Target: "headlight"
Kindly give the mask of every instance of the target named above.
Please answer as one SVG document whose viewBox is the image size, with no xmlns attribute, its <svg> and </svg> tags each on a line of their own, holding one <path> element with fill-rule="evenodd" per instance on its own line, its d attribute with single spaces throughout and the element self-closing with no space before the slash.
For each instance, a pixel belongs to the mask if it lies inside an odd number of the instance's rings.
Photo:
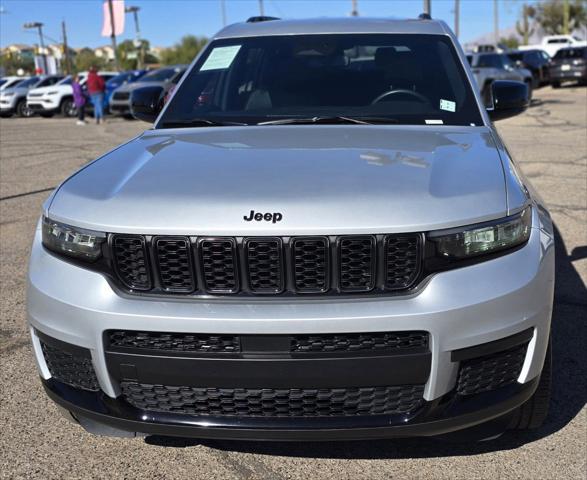
<svg viewBox="0 0 587 480">
<path fill-rule="evenodd" d="M 44 246 L 51 251 L 73 257 L 89 261 L 95 261 L 100 257 L 102 244 L 106 241 L 106 233 L 87 230 L 63 224 L 52 220 L 43 216 L 42 235 L 42 241 Z"/>
<path fill-rule="evenodd" d="M 450 260 L 464 259 L 492 253 L 516 247 L 527 242 L 530 236 L 532 211 L 529 206 L 521 212 L 512 216 L 506 217 L 497 221 L 468 226 L 460 229 L 454 229 L 429 233 L 427 239 L 435 245 L 436 256 Z"/>
<path fill-rule="evenodd" d="M 2 97 L 9 97 L 14 96 L 15 93 L 13 92 L 6 92 L 2 94 Z"/>
<path fill-rule="evenodd" d="M 50 91 L 45 94 L 47 95 L 55 95 L 59 93 L 58 91 Z"/>
</svg>

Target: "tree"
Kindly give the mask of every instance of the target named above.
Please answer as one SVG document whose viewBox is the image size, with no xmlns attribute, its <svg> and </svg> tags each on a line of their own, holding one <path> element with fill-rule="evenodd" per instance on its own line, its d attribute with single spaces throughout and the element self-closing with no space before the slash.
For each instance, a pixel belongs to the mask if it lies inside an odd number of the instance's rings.
<svg viewBox="0 0 587 480">
<path fill-rule="evenodd" d="M 35 69 L 34 60 L 31 58 L 23 58 L 18 55 L 5 54 L 0 56 L 0 66 L 3 71 L 5 75 L 17 75 L 17 71 L 21 69 L 27 74 L 32 74 Z"/>
<path fill-rule="evenodd" d="M 587 26 L 587 8 L 584 0 L 568 0 L 564 1 L 558 0 L 548 0 L 538 4 L 536 17 L 538 22 L 547 34 L 561 34 L 565 33 L 565 24 L 568 25 L 568 31 L 572 31 Z M 565 9 L 567 13 L 568 22 L 565 21 Z"/>
<path fill-rule="evenodd" d="M 523 39 L 523 45 L 528 45 L 529 41 L 529 37 L 534 34 L 534 28 L 530 25 L 530 20 L 535 18 L 536 14 L 536 9 L 530 5 L 524 4 L 522 7 L 522 15 L 521 24 L 519 20 L 516 23 L 516 29 L 518 33 Z"/>
<path fill-rule="evenodd" d="M 141 53 L 144 57 L 146 52 L 148 52 L 150 45 L 147 40 L 142 39 L 139 47 L 136 46 L 133 40 L 125 40 L 117 46 L 117 52 L 121 67 L 124 70 L 138 69 Z"/>
<path fill-rule="evenodd" d="M 102 69 L 106 64 L 105 59 L 96 56 L 93 50 L 89 48 L 84 48 L 79 51 L 75 59 L 75 71 L 80 72 L 89 70 L 90 67 L 94 66 L 99 69 Z"/>
<path fill-rule="evenodd" d="M 203 37 L 198 37 L 191 35 L 187 35 L 182 38 L 180 42 L 176 44 L 172 47 L 166 50 L 161 53 L 161 63 L 165 65 L 180 64 L 189 64 L 207 43 L 207 39 Z"/>
<path fill-rule="evenodd" d="M 499 44 L 504 46 L 508 48 L 509 49 L 517 49 L 519 46 L 519 42 L 518 38 L 513 35 L 508 36 L 510 37 L 505 38 L 501 38 Z"/>
</svg>

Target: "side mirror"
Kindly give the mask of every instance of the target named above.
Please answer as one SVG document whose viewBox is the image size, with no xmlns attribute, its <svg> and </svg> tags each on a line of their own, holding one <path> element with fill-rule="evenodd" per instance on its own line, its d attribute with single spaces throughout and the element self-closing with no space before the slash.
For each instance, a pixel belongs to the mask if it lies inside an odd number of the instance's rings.
<svg viewBox="0 0 587 480">
<path fill-rule="evenodd" d="M 487 109 L 490 117 L 493 121 L 499 120 L 511 117 L 523 112 L 528 107 L 529 101 L 529 93 L 527 85 L 523 82 L 505 81 L 494 81 L 491 86 L 492 98 L 492 102 L 493 106 Z"/>
<path fill-rule="evenodd" d="M 131 92 L 130 105 L 131 114 L 135 118 L 152 124 L 156 119 L 161 111 L 163 106 L 163 88 L 159 86 L 154 86 L 152 87 L 145 87 L 136 89 Z"/>
</svg>

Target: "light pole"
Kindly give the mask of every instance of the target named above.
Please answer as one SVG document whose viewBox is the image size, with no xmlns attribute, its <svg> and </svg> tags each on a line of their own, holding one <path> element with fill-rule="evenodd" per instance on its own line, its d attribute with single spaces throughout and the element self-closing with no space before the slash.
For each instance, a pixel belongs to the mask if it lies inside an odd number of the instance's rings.
<svg viewBox="0 0 587 480">
<path fill-rule="evenodd" d="M 431 0 L 424 0 L 423 3 L 424 12 L 422 12 L 431 16 Z"/>
<path fill-rule="evenodd" d="M 134 6 L 129 6 L 125 8 L 125 13 L 132 13 L 133 15 L 135 25 L 136 37 L 136 41 L 135 45 L 139 47 L 139 53 L 137 65 L 138 69 L 142 68 L 143 62 L 143 46 L 141 38 L 138 17 L 138 12 L 140 11 L 140 7 Z"/>
<path fill-rule="evenodd" d="M 43 23 L 39 22 L 28 22 L 30 23 L 25 23 L 23 27 L 26 29 L 34 29 L 34 28 L 38 29 L 39 36 L 40 42 L 40 49 L 41 55 L 43 59 L 44 74 L 48 74 L 48 64 L 45 49 L 42 31 Z"/>
</svg>

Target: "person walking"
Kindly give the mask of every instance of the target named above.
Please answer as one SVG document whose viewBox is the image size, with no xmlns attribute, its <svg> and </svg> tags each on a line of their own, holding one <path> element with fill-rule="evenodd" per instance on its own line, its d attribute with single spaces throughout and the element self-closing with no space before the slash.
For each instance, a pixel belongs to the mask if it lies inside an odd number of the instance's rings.
<svg viewBox="0 0 587 480">
<path fill-rule="evenodd" d="M 86 81 L 88 93 L 94 106 L 94 115 L 97 124 L 103 123 L 103 103 L 105 87 L 105 81 L 98 75 L 96 67 L 92 66 L 90 69 L 88 76 L 87 83 Z"/>
<path fill-rule="evenodd" d="M 79 82 L 79 77 L 77 74 L 73 76 L 72 82 L 73 96 L 74 104 L 77 110 L 77 116 L 78 118 L 76 124 L 79 125 L 85 125 L 85 109 L 86 99 L 81 85 Z"/>
</svg>

